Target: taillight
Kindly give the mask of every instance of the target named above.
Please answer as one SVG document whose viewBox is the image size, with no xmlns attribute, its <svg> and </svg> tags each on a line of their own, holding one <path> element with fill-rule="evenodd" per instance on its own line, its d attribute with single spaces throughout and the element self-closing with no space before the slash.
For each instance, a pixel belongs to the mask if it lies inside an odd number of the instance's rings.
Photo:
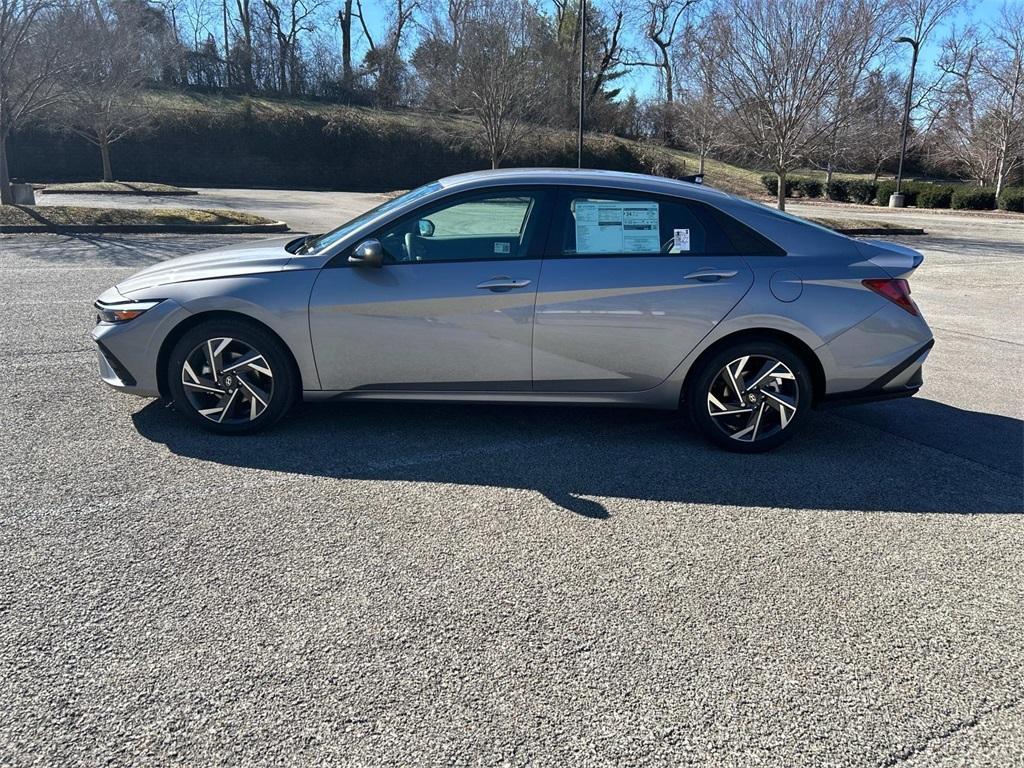
<svg viewBox="0 0 1024 768">
<path fill-rule="evenodd" d="M 889 278 L 887 279 L 866 279 L 861 281 L 863 285 L 896 304 L 912 315 L 919 316 L 919 309 L 911 297 L 910 285 L 906 279 Z"/>
</svg>

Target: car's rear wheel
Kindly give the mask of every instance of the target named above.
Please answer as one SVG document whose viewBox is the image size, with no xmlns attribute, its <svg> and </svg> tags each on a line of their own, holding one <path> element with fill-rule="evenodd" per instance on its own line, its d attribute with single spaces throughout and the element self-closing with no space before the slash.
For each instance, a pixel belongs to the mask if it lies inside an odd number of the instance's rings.
<svg viewBox="0 0 1024 768">
<path fill-rule="evenodd" d="M 776 342 L 751 340 L 739 342 L 722 349 L 705 360 L 694 374 L 684 401 L 692 421 L 704 436 L 713 442 L 732 451 L 750 453 L 768 450 L 788 440 L 802 424 L 812 404 L 812 379 L 806 363 L 790 349 Z"/>
<path fill-rule="evenodd" d="M 176 407 L 195 424 L 210 431 L 223 434 L 247 434 L 269 427 L 284 415 L 294 400 L 298 385 L 290 355 L 279 341 L 257 325 L 235 320 L 214 320 L 199 325 L 185 333 L 177 342 L 169 357 L 167 381 Z"/>
</svg>

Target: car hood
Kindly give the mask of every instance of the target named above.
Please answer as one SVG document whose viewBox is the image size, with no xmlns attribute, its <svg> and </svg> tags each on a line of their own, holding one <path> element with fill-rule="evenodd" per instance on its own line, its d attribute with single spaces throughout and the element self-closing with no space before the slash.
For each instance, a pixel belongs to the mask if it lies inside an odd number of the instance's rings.
<svg viewBox="0 0 1024 768">
<path fill-rule="evenodd" d="M 281 238 L 228 246 L 161 262 L 138 272 L 116 286 L 118 292 L 126 296 L 132 292 L 172 283 L 282 271 L 294 257 L 284 246 L 295 239 L 294 235 Z"/>
</svg>

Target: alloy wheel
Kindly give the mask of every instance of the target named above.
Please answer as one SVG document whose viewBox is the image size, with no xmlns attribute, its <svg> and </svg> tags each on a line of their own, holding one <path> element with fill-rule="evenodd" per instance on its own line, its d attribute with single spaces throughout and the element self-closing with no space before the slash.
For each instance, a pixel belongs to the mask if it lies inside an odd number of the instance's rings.
<svg viewBox="0 0 1024 768">
<path fill-rule="evenodd" d="M 211 421 L 220 424 L 242 424 L 256 420 L 268 407 L 273 397 L 274 385 L 273 371 L 264 355 L 250 344 L 235 338 L 220 337 L 208 339 L 191 350 L 182 365 L 181 380 L 187 399 L 196 412 Z"/>
<path fill-rule="evenodd" d="M 750 443 L 770 437 L 782 431 L 792 422 L 799 406 L 799 387 L 793 371 L 779 360 L 767 355 L 748 355 L 736 359 L 724 366 L 713 379 L 707 395 L 708 412 L 716 426 L 732 440 Z"/>
</svg>

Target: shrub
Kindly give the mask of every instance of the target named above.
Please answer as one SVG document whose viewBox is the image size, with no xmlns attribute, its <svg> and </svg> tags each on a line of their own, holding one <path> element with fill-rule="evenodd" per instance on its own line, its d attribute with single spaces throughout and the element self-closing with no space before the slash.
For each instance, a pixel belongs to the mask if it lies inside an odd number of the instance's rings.
<svg viewBox="0 0 1024 768">
<path fill-rule="evenodd" d="M 776 174 L 765 174 L 761 176 L 761 183 L 771 196 L 776 196 L 778 188 L 778 180 Z M 785 184 L 785 197 L 792 197 L 797 189 L 798 177 L 792 176 L 787 176 Z"/>
<path fill-rule="evenodd" d="M 889 202 L 889 197 L 895 193 L 896 187 L 895 181 L 885 181 L 877 183 L 875 198 L 879 205 L 887 206 Z M 914 182 L 904 181 L 901 185 L 901 192 L 904 196 L 904 204 L 907 206 L 913 206 L 917 204 L 918 185 Z"/>
<path fill-rule="evenodd" d="M 914 206 L 918 205 L 918 196 L 922 190 L 936 186 L 930 183 L 904 180 L 901 184 L 901 192 L 904 196 L 904 204 L 907 206 Z M 875 198 L 880 205 L 888 205 L 889 196 L 895 193 L 895 181 L 878 182 Z"/>
<path fill-rule="evenodd" d="M 1024 213 L 1024 187 L 1011 187 L 1004 189 L 998 200 L 999 208 L 1006 211 L 1020 212 Z"/>
<path fill-rule="evenodd" d="M 917 206 L 921 208 L 950 208 L 955 187 L 947 185 L 930 185 L 923 185 L 917 194 Z"/>
<path fill-rule="evenodd" d="M 992 210 L 995 206 L 995 194 L 994 189 L 981 187 L 964 186 L 957 189 L 952 195 L 951 206 L 954 209 L 979 210 Z"/>
<path fill-rule="evenodd" d="M 876 197 L 878 185 L 877 182 L 865 179 L 855 179 L 846 181 L 849 199 L 853 202 L 863 204 L 870 204 Z"/>
<path fill-rule="evenodd" d="M 827 194 L 830 200 L 840 202 L 848 202 L 850 198 L 849 181 L 842 179 L 833 178 L 827 188 Z"/>
<path fill-rule="evenodd" d="M 800 177 L 794 180 L 797 191 L 804 197 L 809 198 L 817 198 L 822 196 L 823 184 L 816 179 L 804 177 Z"/>
</svg>

